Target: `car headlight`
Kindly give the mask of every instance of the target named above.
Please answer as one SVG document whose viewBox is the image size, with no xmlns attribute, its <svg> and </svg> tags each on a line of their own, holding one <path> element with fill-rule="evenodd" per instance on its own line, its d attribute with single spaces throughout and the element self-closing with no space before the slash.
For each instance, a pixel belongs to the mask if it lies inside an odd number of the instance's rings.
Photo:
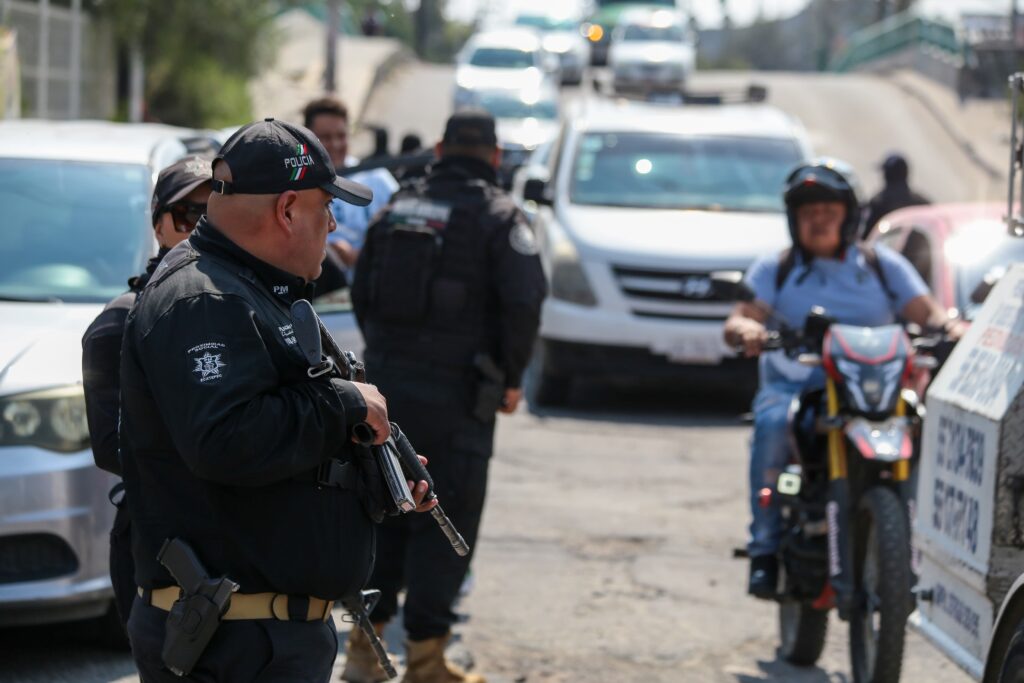
<svg viewBox="0 0 1024 683">
<path fill-rule="evenodd" d="M 561 234 L 553 243 L 551 253 L 551 294 L 553 298 L 584 306 L 592 307 L 597 305 L 596 297 L 590 285 L 580 261 L 578 252 L 568 236 Z"/>
<path fill-rule="evenodd" d="M 89 447 L 89 435 L 83 388 L 79 385 L 9 396 L 0 398 L 0 446 L 34 446 L 48 450 L 66 453 L 78 452 Z"/>
</svg>

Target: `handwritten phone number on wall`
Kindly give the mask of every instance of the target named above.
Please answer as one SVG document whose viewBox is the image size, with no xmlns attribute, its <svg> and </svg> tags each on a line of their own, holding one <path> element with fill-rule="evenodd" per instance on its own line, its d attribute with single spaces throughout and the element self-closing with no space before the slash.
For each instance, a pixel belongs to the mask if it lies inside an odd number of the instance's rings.
<svg viewBox="0 0 1024 683">
<path fill-rule="evenodd" d="M 973 554 L 977 552 L 979 539 L 980 505 L 977 499 L 952 484 L 938 478 L 934 479 L 933 498 L 932 527 L 961 547 Z"/>
</svg>

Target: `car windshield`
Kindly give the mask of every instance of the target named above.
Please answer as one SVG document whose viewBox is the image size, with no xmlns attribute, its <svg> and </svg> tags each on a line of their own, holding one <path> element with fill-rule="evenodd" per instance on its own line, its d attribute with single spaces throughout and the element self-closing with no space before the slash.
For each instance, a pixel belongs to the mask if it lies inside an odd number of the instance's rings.
<svg viewBox="0 0 1024 683">
<path fill-rule="evenodd" d="M 561 19 L 553 17 L 540 15 L 521 15 L 515 21 L 516 25 L 537 29 L 544 31 L 573 31 L 579 28 L 579 22 L 568 19 Z"/>
<path fill-rule="evenodd" d="M 639 42 L 648 41 L 671 42 L 681 42 L 683 39 L 683 33 L 681 27 L 673 25 L 660 27 L 641 25 L 629 25 L 623 30 L 622 37 L 622 41 L 635 41 Z"/>
<path fill-rule="evenodd" d="M 981 306 L 971 301 L 971 295 L 986 275 L 991 274 L 996 278 L 1000 277 L 1011 264 L 1024 262 L 1024 240 L 1004 235 L 1000 235 L 994 239 L 975 238 L 968 241 L 957 239 L 947 247 L 947 252 L 955 264 L 956 298 L 958 307 L 966 319 L 970 320 L 974 318 Z M 955 248 L 957 254 L 950 253 Z"/>
<path fill-rule="evenodd" d="M 470 58 L 469 63 L 474 66 L 492 68 L 506 68 L 510 69 L 521 68 L 529 68 L 535 66 L 534 53 L 529 51 L 512 48 L 492 48 L 482 47 L 475 50 Z"/>
<path fill-rule="evenodd" d="M 45 160 L 0 159 L 0 204 L 3 208 L 0 231 L 0 300 L 91 302 L 105 302 L 126 291 L 128 278 L 142 270 L 154 247 L 153 234 L 149 219 L 149 172 L 146 166 Z"/>
<path fill-rule="evenodd" d="M 557 103 L 549 100 L 543 100 L 535 102 L 529 102 L 521 98 L 504 95 L 481 95 L 478 100 L 479 105 L 497 119 L 522 119 L 531 118 L 553 120 L 557 118 L 558 112 Z"/>
<path fill-rule="evenodd" d="M 592 133 L 584 136 L 579 144 L 573 169 L 570 190 L 571 201 L 578 204 L 610 206 L 766 212 L 783 212 L 782 188 L 786 175 L 802 158 L 799 147 L 792 140 L 763 138 L 699 137 L 654 133 Z"/>
</svg>

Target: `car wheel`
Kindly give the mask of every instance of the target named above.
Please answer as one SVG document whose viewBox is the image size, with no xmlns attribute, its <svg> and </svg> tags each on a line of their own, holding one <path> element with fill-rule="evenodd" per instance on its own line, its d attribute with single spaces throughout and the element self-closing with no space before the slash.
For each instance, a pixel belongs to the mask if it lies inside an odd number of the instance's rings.
<svg viewBox="0 0 1024 683">
<path fill-rule="evenodd" d="M 82 622 L 81 629 L 85 637 L 100 647 L 116 650 L 129 650 L 129 642 L 127 634 L 122 624 L 115 602 L 111 599 L 106 613 L 99 617 Z"/>
<path fill-rule="evenodd" d="M 531 378 L 532 390 L 530 394 L 530 401 L 537 407 L 559 407 L 567 405 L 571 396 L 573 380 L 572 374 L 559 371 L 551 365 L 550 360 L 545 352 L 545 343 L 540 340 L 531 367 Z"/>
</svg>

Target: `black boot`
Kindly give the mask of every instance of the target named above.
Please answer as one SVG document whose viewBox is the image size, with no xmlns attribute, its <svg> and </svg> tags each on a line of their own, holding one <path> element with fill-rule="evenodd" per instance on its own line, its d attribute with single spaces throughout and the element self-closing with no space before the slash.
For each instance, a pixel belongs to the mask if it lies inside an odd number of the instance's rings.
<svg viewBox="0 0 1024 683">
<path fill-rule="evenodd" d="M 776 555 L 762 555 L 751 557 L 750 568 L 750 576 L 748 586 L 748 593 L 757 598 L 770 600 L 776 598 L 778 578 L 778 564 Z"/>
</svg>

